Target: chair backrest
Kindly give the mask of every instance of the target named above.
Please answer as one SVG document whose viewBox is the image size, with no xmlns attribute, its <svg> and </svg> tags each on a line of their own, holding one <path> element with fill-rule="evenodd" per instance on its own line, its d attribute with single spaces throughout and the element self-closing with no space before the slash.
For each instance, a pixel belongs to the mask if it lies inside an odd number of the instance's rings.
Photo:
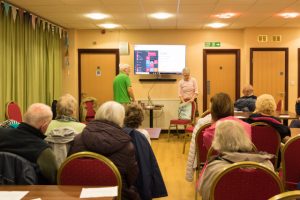
<svg viewBox="0 0 300 200">
<path fill-rule="evenodd" d="M 265 123 L 261 122 L 251 123 L 252 127 L 251 126 L 252 136 L 252 143 L 256 146 L 257 150 L 258 151 L 267 152 L 267 153 L 275 155 L 275 158 L 271 160 L 274 165 L 275 169 L 277 167 L 278 155 L 281 143 L 281 140 L 280 135 L 275 128 Z"/>
<path fill-rule="evenodd" d="M 21 111 L 19 106 L 16 102 L 12 101 L 8 103 L 6 107 L 6 117 L 7 119 L 11 119 L 16 121 L 18 122 L 22 122 L 22 116 Z"/>
<path fill-rule="evenodd" d="M 118 198 L 116 199 L 121 199 L 122 180 L 119 171 L 115 165 L 107 158 L 99 154 L 94 153 L 85 151 L 85 152 L 76 153 L 67 158 L 60 167 L 58 172 L 57 179 L 59 185 L 71 185 L 94 186 L 118 186 Z"/>
<path fill-rule="evenodd" d="M 231 165 L 223 170 L 220 174 L 216 175 L 216 177 L 212 183 L 212 187 L 210 191 L 210 199 L 215 200 L 225 200 L 223 199 L 238 200 L 242 199 L 245 200 L 265 200 L 271 197 L 284 191 L 282 183 L 277 175 L 273 171 L 266 167 L 258 163 L 254 162 L 239 162 Z"/>
<path fill-rule="evenodd" d="M 35 170 L 35 164 L 34 164 L 22 157 L 18 155 L 12 153 L 6 152 L 0 152 L 0 174 L 1 172 L 0 181 L 0 185 L 30 185 L 37 184 L 38 182 L 38 177 Z"/>
<path fill-rule="evenodd" d="M 204 118 L 206 116 L 211 113 L 210 109 L 209 109 L 205 111 L 200 115 L 200 118 Z"/>
<path fill-rule="evenodd" d="M 281 111 L 282 109 L 282 100 L 280 99 L 277 104 L 276 111 Z"/>
<path fill-rule="evenodd" d="M 298 154 L 300 150 L 300 135 L 297 135 L 287 141 L 282 150 L 282 168 L 283 182 L 285 186 L 286 189 L 293 190 L 297 189 L 297 185 L 300 181 L 300 158 Z"/>
<path fill-rule="evenodd" d="M 97 100 L 95 98 L 91 97 L 87 97 L 82 100 L 80 108 L 80 121 L 84 122 L 88 122 L 93 120 L 95 116 L 96 111 L 98 106 L 97 104 Z"/>
<path fill-rule="evenodd" d="M 300 191 L 298 190 L 294 191 L 292 191 L 284 192 L 280 194 L 276 195 L 269 199 L 270 200 L 292 200 L 299 199 L 300 197 Z"/>
<path fill-rule="evenodd" d="M 192 106 L 191 121 L 192 124 L 194 125 L 195 124 L 196 112 L 197 109 L 196 108 L 197 105 L 195 101 L 194 101 L 190 103 L 193 105 Z"/>
<path fill-rule="evenodd" d="M 211 123 L 207 123 L 207 124 L 202 125 L 197 132 L 195 138 L 196 149 L 197 155 L 197 166 L 198 168 L 206 162 L 208 150 L 206 148 L 203 143 L 203 134 L 206 128 L 210 127 L 211 125 Z"/>
</svg>

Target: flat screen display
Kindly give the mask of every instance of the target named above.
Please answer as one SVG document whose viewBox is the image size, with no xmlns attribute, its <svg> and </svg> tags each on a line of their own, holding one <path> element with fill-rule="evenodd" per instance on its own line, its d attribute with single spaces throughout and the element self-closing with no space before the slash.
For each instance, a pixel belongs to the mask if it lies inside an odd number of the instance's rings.
<svg viewBox="0 0 300 200">
<path fill-rule="evenodd" d="M 185 69 L 186 45 L 134 45 L 134 70 L 135 74 L 181 74 L 184 67 Z"/>
</svg>

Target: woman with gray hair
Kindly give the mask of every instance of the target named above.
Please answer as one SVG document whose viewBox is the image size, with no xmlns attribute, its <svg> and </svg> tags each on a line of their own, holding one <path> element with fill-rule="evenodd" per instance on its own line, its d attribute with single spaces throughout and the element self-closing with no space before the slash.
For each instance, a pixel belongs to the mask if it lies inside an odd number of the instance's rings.
<svg viewBox="0 0 300 200">
<path fill-rule="evenodd" d="M 119 103 L 112 101 L 108 101 L 100 106 L 95 115 L 95 120 L 88 123 L 83 132 L 75 137 L 73 146 L 71 148 L 69 154 L 72 154 L 83 151 L 91 151 L 102 155 L 110 159 L 117 167 L 122 177 L 122 199 L 126 200 L 127 199 L 133 200 L 140 199 L 139 195 L 136 191 L 136 188 L 133 186 L 137 178 L 139 172 L 135 154 L 135 148 L 131 141 L 131 137 L 122 130 L 125 113 L 124 107 Z"/>
<path fill-rule="evenodd" d="M 274 156 L 269 154 L 264 154 L 253 152 L 253 145 L 250 139 L 247 135 L 244 128 L 239 122 L 231 120 L 225 120 L 217 122 L 214 139 L 213 138 L 212 147 L 213 149 L 219 152 L 219 155 L 211 158 L 200 174 L 199 187 L 200 185 L 200 193 L 202 197 L 202 200 L 208 200 L 212 183 L 217 176 L 217 175 L 221 173 L 224 168 L 234 163 L 238 162 L 247 161 L 251 161 L 260 163 L 264 165 L 274 171 L 273 163 L 269 160 Z"/>
<path fill-rule="evenodd" d="M 74 129 L 77 133 L 81 133 L 85 126 L 85 124 L 79 122 L 76 118 L 77 102 L 75 98 L 71 95 L 70 94 L 66 94 L 62 96 L 61 96 L 58 101 L 56 107 L 57 116 L 56 116 L 55 120 L 52 120 L 47 129 L 46 134 L 47 136 L 53 130 L 59 128 L 63 128 L 68 127 Z"/>
</svg>

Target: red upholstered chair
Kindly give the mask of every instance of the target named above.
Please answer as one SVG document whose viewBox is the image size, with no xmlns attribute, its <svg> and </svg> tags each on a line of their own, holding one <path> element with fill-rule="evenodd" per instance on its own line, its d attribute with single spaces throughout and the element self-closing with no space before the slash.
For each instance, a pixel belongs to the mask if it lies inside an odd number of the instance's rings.
<svg viewBox="0 0 300 200">
<path fill-rule="evenodd" d="M 8 103 L 6 107 L 6 117 L 7 119 L 11 119 L 16 121 L 20 123 L 21 121 L 22 123 L 22 116 L 21 111 L 19 106 L 16 102 L 12 101 Z"/>
<path fill-rule="evenodd" d="M 199 171 L 202 167 L 203 167 L 207 159 L 208 150 L 206 148 L 203 143 L 203 134 L 205 130 L 206 129 L 211 126 L 211 123 L 208 123 L 200 127 L 196 134 L 195 141 L 196 148 L 197 164 L 197 175 Z"/>
<path fill-rule="evenodd" d="M 93 120 L 95 116 L 96 111 L 98 107 L 97 100 L 95 98 L 91 97 L 87 97 L 83 99 L 80 106 L 80 121 L 83 122 L 88 122 Z"/>
<path fill-rule="evenodd" d="M 265 200 L 277 194 L 282 193 L 284 189 L 281 181 L 275 172 L 264 166 L 255 162 L 239 162 L 227 167 L 218 175 L 216 177 L 212 184 L 210 192 L 210 199 L 215 200 Z"/>
<path fill-rule="evenodd" d="M 280 99 L 277 104 L 276 111 L 281 111 L 282 109 L 282 100 Z"/>
<path fill-rule="evenodd" d="M 59 185 L 71 185 L 94 186 L 118 186 L 118 195 L 117 200 L 121 199 L 122 180 L 119 171 L 115 165 L 107 158 L 101 155 L 91 152 L 80 152 L 75 154 L 74 154 L 67 158 L 62 164 L 58 172 L 57 179 Z"/>
<path fill-rule="evenodd" d="M 189 125 L 193 126 L 195 121 L 196 105 L 196 103 L 195 102 L 191 102 L 192 106 L 191 118 L 190 120 L 184 119 L 171 119 L 170 122 L 168 133 L 168 142 L 169 140 L 170 132 L 172 127 L 175 127 L 176 128 L 176 132 L 178 135 L 178 126 L 182 125 L 183 127 L 184 125 L 184 130 L 186 129 L 188 125 Z"/>
<path fill-rule="evenodd" d="M 277 168 L 278 156 L 280 148 L 281 142 L 280 135 L 275 128 L 265 123 L 261 122 L 251 123 L 252 127 L 251 126 L 252 131 L 252 141 L 255 146 L 256 146 L 257 150 L 258 151 L 262 151 L 271 154 L 275 155 L 275 158 L 271 160 L 273 164 L 275 169 Z"/>
<path fill-rule="evenodd" d="M 270 200 L 291 200 L 300 199 L 300 190 L 296 190 L 298 191 L 292 191 L 284 192 L 280 194 L 276 195 L 269 199 Z"/>
<path fill-rule="evenodd" d="M 297 185 L 300 181 L 300 159 L 299 155 L 300 149 L 300 135 L 297 135 L 287 141 L 282 150 L 282 177 L 284 185 L 287 190 L 295 190 L 297 189 Z"/>
</svg>

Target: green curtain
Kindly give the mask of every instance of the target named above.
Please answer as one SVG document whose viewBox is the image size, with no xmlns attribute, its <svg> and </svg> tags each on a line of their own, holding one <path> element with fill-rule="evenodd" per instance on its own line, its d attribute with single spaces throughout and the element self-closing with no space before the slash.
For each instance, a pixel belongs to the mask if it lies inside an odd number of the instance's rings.
<svg viewBox="0 0 300 200">
<path fill-rule="evenodd" d="M 18 11 L 14 21 L 11 7 L 5 6 L 1 3 L 0 9 L 1 13 L 0 18 L 0 84 L 0 121 L 5 120 L 5 111 L 7 102 L 11 101 L 15 101 L 20 105 L 23 114 L 30 104 L 37 102 L 45 103 L 51 105 L 52 101 L 61 95 L 61 86 L 62 82 L 61 78 L 63 61 L 62 57 L 63 45 L 63 40 L 60 36 L 58 27 L 49 24 L 37 18 L 34 29 L 31 16 L 28 12 Z"/>
</svg>

